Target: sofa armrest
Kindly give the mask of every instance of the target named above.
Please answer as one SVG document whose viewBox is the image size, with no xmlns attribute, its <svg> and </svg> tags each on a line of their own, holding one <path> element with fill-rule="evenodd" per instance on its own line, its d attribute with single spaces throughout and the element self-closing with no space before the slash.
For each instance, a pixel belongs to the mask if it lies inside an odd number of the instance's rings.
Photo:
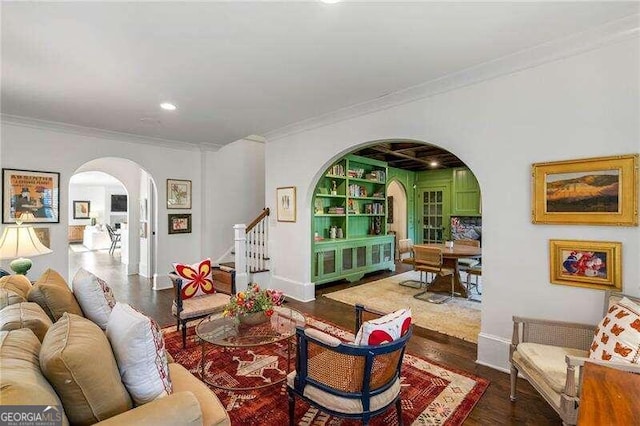
<svg viewBox="0 0 640 426">
<path fill-rule="evenodd" d="M 201 406 L 192 392 L 184 391 L 172 394 L 155 400 L 100 422 L 96 425 L 105 426 L 118 426 L 127 424 L 141 426 L 160 426 L 165 425 L 169 426 L 178 424 L 188 426 L 203 425 Z"/>
<path fill-rule="evenodd" d="M 513 332 L 511 348 L 512 354 L 519 343 L 527 342 L 578 349 L 583 350 L 588 350 L 592 342 L 596 325 L 547 320 L 513 316 Z"/>
</svg>

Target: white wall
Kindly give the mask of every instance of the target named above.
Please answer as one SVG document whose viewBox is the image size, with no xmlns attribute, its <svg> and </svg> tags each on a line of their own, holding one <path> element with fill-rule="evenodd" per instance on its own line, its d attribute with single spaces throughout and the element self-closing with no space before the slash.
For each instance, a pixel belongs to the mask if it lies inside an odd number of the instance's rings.
<svg viewBox="0 0 640 426">
<path fill-rule="evenodd" d="M 208 152 L 206 157 L 205 178 L 206 206 L 205 210 L 206 224 L 206 234 L 213 236 L 204 241 L 204 257 L 211 257 L 214 261 L 222 256 L 234 243 L 233 225 L 240 223 L 248 224 L 260 213 L 265 206 L 265 161 L 264 157 L 265 147 L 264 143 L 243 139 L 225 146 L 215 152 Z"/>
<path fill-rule="evenodd" d="M 159 193 L 157 268 L 158 272 L 157 283 L 158 287 L 170 287 L 170 281 L 166 275 L 172 262 L 177 260 L 193 263 L 200 259 L 202 232 L 202 197 L 198 196 L 202 187 L 200 158 L 202 154 L 197 150 L 164 147 L 159 144 L 137 143 L 128 140 L 126 135 L 102 136 L 83 133 L 82 129 L 69 131 L 55 127 L 47 128 L 3 120 L 0 131 L 2 146 L 0 161 L 2 167 L 60 172 L 60 223 L 47 225 L 50 229 L 53 254 L 32 258 L 34 265 L 29 275 L 36 277 L 49 266 L 61 272 L 67 270 L 68 259 L 67 242 L 69 179 L 84 164 L 92 160 L 108 157 L 132 160 L 148 172 L 155 180 L 163 185 L 167 178 L 191 180 L 194 193 L 191 212 L 193 221 L 191 234 L 168 235 L 167 214 L 164 190 Z M 137 224 L 138 214 L 139 172 L 132 178 L 122 169 L 108 171 L 99 169 L 94 165 L 93 170 L 104 171 L 119 179 L 129 191 L 130 222 Z M 130 227 L 130 241 L 138 241 L 138 226 Z M 138 252 L 136 247 L 135 257 L 137 266 Z M 128 188 L 134 188 L 135 196 Z"/>
<path fill-rule="evenodd" d="M 395 180 L 388 185 L 387 192 L 387 196 L 393 196 L 393 223 L 387 225 L 387 229 L 396 232 L 397 240 L 403 239 L 407 239 L 407 196 L 405 191 L 401 185 Z"/>
<path fill-rule="evenodd" d="M 478 357 L 480 363 L 506 369 L 513 314 L 595 323 L 601 317 L 602 291 L 549 284 L 548 239 L 579 239 L 619 241 L 623 243 L 623 283 L 625 292 L 640 295 L 640 229 L 635 227 L 533 225 L 530 221 L 530 163 L 576 158 L 640 152 L 639 40 L 637 34 L 632 37 L 578 54 L 425 98 L 269 140 L 266 149 L 266 203 L 273 208 L 275 187 L 296 185 L 298 217 L 296 223 L 271 222 L 273 285 L 300 299 L 307 300 L 314 298 L 314 287 L 311 281 L 310 228 L 312 191 L 323 170 L 334 160 L 369 141 L 400 138 L 428 141 L 454 153 L 464 161 L 478 178 L 483 196 L 483 305 Z"/>
</svg>

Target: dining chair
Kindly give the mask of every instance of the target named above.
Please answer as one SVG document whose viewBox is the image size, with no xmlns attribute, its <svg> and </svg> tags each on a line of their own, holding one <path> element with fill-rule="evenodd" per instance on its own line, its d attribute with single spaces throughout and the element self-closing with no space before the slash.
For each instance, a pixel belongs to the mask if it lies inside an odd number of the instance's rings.
<svg viewBox="0 0 640 426">
<path fill-rule="evenodd" d="M 117 246 L 117 244 L 121 242 L 121 235 L 114 230 L 109 224 L 105 224 L 111 241 L 110 249 L 109 250 L 109 254 L 113 255 Z"/>
<path fill-rule="evenodd" d="M 399 256 L 402 263 L 409 264 L 413 266 L 415 271 L 413 249 L 414 245 L 412 239 L 400 239 L 398 243 Z M 399 285 L 412 288 L 418 289 L 422 287 L 423 283 L 422 276 L 422 272 L 420 272 L 420 279 L 419 281 L 412 279 L 404 280 L 399 283 Z M 408 257 L 404 257 L 402 256 L 408 253 Z"/>
<path fill-rule="evenodd" d="M 420 300 L 424 300 L 431 303 L 440 304 L 446 302 L 454 297 L 454 289 L 455 269 L 443 265 L 443 260 L 442 249 L 435 247 L 414 246 L 414 266 L 416 270 L 423 272 L 429 272 L 435 274 L 434 279 L 438 276 L 449 276 L 451 283 L 451 296 L 431 295 L 426 300 L 420 297 L 428 293 L 428 283 L 426 290 L 415 295 L 413 297 Z"/>
</svg>

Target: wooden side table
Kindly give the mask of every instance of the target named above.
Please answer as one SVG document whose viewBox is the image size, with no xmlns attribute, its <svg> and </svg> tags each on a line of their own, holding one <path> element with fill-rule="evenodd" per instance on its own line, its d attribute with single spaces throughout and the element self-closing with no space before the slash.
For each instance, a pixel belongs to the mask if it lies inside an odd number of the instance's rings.
<svg viewBox="0 0 640 426">
<path fill-rule="evenodd" d="M 640 420 L 640 375 L 611 368 L 587 362 L 584 366 L 578 420 L 578 426 L 585 426 L 628 425 L 637 424 Z"/>
</svg>

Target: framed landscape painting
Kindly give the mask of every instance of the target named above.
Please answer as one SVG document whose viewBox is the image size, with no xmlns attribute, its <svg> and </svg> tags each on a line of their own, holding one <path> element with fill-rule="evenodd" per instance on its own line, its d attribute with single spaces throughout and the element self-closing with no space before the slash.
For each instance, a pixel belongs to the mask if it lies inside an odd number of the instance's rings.
<svg viewBox="0 0 640 426">
<path fill-rule="evenodd" d="M 550 279 L 552 283 L 557 284 L 622 291 L 621 281 L 622 274 L 621 267 L 621 258 L 622 244 L 618 242 L 579 241 L 565 240 L 550 240 L 549 248 L 550 252 Z"/>
<path fill-rule="evenodd" d="M 638 226 L 638 154 L 532 164 L 533 186 L 532 223 L 563 224 L 582 224 L 632 226 Z"/>
<path fill-rule="evenodd" d="M 35 223 L 59 223 L 59 209 L 60 197 L 59 186 L 60 174 L 56 172 L 50 172 L 2 168 L 3 183 L 2 198 L 3 208 L 2 223 L 15 223 L 22 213 L 32 213 L 34 217 L 30 222 Z"/>
</svg>

